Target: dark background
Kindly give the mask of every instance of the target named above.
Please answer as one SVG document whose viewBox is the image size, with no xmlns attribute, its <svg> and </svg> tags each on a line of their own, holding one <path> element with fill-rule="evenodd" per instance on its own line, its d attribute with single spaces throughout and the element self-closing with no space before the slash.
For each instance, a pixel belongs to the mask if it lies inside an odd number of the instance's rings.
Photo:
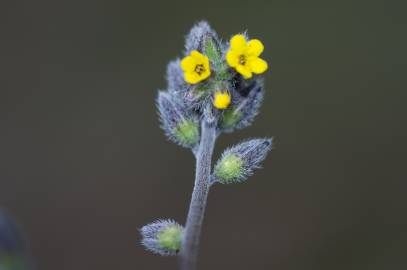
<svg viewBox="0 0 407 270">
<path fill-rule="evenodd" d="M 95 1 L 2 1 L 0 13 L 0 206 L 12 214 L 24 230 L 37 270 L 176 269 L 176 259 L 159 257 L 144 251 L 140 244 L 139 227 L 158 218 L 172 218 L 184 223 L 193 183 L 194 163 L 191 153 L 167 141 L 159 127 L 154 101 L 158 89 L 165 88 L 164 72 L 168 61 L 181 54 L 184 36 L 195 22 L 206 18 L 224 39 L 243 30 L 264 42 L 266 49 L 263 55 L 272 65 L 272 71 L 266 74 L 267 90 L 261 113 L 250 128 L 219 138 L 215 157 L 226 147 L 248 137 L 274 136 L 274 149 L 260 170 L 248 182 L 239 185 L 217 186 L 211 190 L 201 242 L 200 269 L 341 269 L 407 269 L 406 128 L 406 75 L 407 21 L 403 1 L 150 1 Z"/>
</svg>

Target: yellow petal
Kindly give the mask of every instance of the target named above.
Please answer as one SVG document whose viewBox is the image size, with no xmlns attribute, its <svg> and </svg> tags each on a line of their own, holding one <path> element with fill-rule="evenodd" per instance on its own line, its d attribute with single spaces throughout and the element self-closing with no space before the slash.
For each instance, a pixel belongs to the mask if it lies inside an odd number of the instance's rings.
<svg viewBox="0 0 407 270">
<path fill-rule="evenodd" d="M 196 61 L 197 63 L 201 64 L 207 60 L 208 58 L 208 57 L 200 53 L 199 51 L 193 50 L 190 54 Z"/>
<path fill-rule="evenodd" d="M 254 58 L 249 58 L 248 63 L 248 65 L 252 72 L 258 74 L 265 72 L 267 70 L 268 66 L 267 62 L 262 59 L 257 57 L 252 57 Z"/>
<path fill-rule="evenodd" d="M 216 91 L 214 95 L 213 103 L 214 107 L 218 108 L 219 109 L 226 109 L 229 105 L 231 101 L 231 97 L 229 93 L 228 92 L 224 92 Z"/>
<path fill-rule="evenodd" d="M 236 67 L 236 71 L 240 73 L 245 79 L 248 79 L 252 77 L 252 73 L 248 67 L 241 65 L 237 65 Z"/>
<path fill-rule="evenodd" d="M 244 35 L 240 34 L 233 36 L 230 41 L 230 45 L 232 49 L 233 50 L 237 52 L 241 52 L 242 51 L 246 48 L 247 44 L 246 43 L 246 39 Z"/>
<path fill-rule="evenodd" d="M 195 84 L 202 80 L 200 76 L 197 73 L 193 72 L 186 72 L 185 74 L 184 72 L 184 77 L 185 81 L 191 84 Z"/>
<path fill-rule="evenodd" d="M 200 77 L 200 81 L 204 80 L 209 77 L 211 73 L 209 69 L 206 69 L 201 75 L 197 75 Z"/>
<path fill-rule="evenodd" d="M 190 56 L 186 56 L 186 57 L 182 59 L 181 64 L 180 62 L 181 67 L 185 72 L 194 71 L 196 66 L 196 62 L 194 58 Z"/>
<path fill-rule="evenodd" d="M 260 40 L 257 39 L 253 39 L 248 42 L 247 51 L 245 52 L 251 56 L 258 56 L 263 52 L 264 48 L 264 46 Z"/>
<path fill-rule="evenodd" d="M 229 66 L 234 67 L 236 67 L 238 65 L 239 59 L 239 55 L 234 52 L 235 51 L 229 50 L 226 55 L 226 60 L 229 65 Z"/>
</svg>

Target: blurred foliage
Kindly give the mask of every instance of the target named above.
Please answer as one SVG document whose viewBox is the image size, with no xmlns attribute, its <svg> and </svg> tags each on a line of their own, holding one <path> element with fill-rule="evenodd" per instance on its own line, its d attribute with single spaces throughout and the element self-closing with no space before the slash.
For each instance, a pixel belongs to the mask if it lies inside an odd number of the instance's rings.
<svg viewBox="0 0 407 270">
<path fill-rule="evenodd" d="M 11 217 L 4 211 L 0 210 L 0 270 L 23 270 L 30 269 L 28 262 L 27 257 L 25 246 L 21 233 L 18 227 Z"/>
</svg>

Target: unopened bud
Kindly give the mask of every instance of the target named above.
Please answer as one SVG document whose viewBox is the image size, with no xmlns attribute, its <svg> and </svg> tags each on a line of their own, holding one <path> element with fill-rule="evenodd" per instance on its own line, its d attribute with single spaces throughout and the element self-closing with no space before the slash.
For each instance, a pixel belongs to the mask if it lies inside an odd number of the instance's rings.
<svg viewBox="0 0 407 270">
<path fill-rule="evenodd" d="M 141 230 L 140 229 L 143 238 L 142 243 L 146 248 L 154 253 L 166 256 L 175 255 L 180 251 L 181 244 L 184 228 L 173 220 L 159 220 L 144 226 Z"/>
<path fill-rule="evenodd" d="M 231 183 L 245 181 L 253 172 L 253 170 L 260 167 L 260 163 L 264 160 L 268 152 L 271 148 L 272 139 L 254 139 L 252 140 L 246 141 L 230 148 L 225 151 L 220 159 L 217 163 L 214 170 L 214 179 L 221 183 Z"/>
</svg>

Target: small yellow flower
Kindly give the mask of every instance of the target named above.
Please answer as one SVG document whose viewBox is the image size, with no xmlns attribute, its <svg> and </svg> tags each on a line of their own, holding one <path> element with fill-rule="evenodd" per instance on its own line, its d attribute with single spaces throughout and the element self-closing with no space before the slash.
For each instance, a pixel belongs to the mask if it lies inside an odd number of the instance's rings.
<svg viewBox="0 0 407 270">
<path fill-rule="evenodd" d="M 184 72 L 184 77 L 185 81 L 191 84 L 195 84 L 209 77 L 211 73 L 210 70 L 209 61 L 208 57 L 195 50 L 193 50 L 190 55 L 185 57 L 181 62 L 181 67 Z"/>
<path fill-rule="evenodd" d="M 252 78 L 252 73 L 260 74 L 266 71 L 268 67 L 267 62 L 260 58 L 259 57 L 262 52 L 263 52 L 264 48 L 263 44 L 258 39 L 253 39 L 246 43 L 245 35 L 239 34 L 232 37 L 230 41 L 230 47 L 226 55 L 226 60 L 228 64 L 232 67 L 246 79 Z"/>
<path fill-rule="evenodd" d="M 216 91 L 214 95 L 213 103 L 214 107 L 218 108 L 219 109 L 226 109 L 229 105 L 231 101 L 231 97 L 229 93 L 230 92 L 226 92 Z"/>
</svg>

